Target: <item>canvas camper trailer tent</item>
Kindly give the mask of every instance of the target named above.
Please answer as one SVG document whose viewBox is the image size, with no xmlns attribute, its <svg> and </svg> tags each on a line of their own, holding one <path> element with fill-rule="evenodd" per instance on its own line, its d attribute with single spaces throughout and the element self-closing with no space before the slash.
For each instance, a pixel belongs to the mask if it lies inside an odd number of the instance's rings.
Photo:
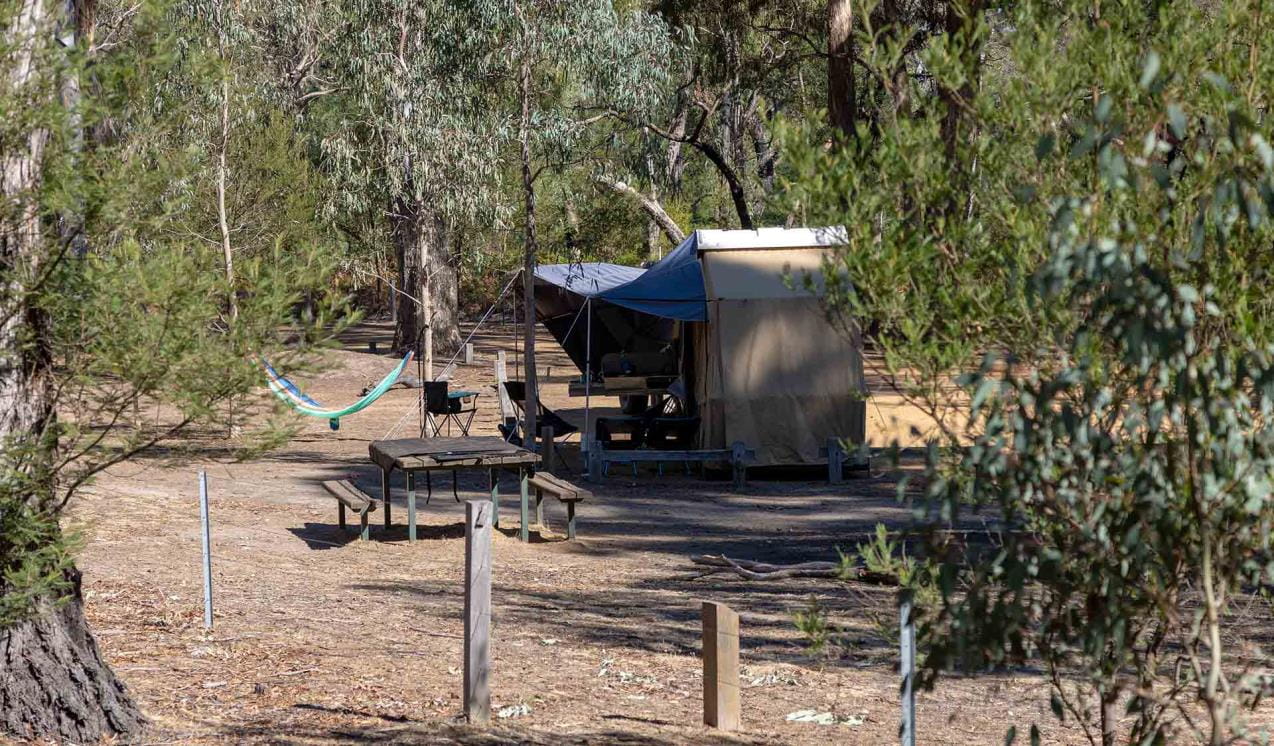
<svg viewBox="0 0 1274 746">
<path fill-rule="evenodd" d="M 823 257 L 840 241 L 837 229 L 766 229 L 756 230 L 697 230 L 664 259 L 645 270 L 600 263 L 540 266 L 536 272 L 536 314 L 582 372 L 588 370 L 592 395 L 614 395 L 626 391 L 612 382 L 648 381 L 637 390 L 672 383 L 697 421 L 694 448 L 720 450 L 740 441 L 756 451 L 756 465 L 825 464 L 825 445 L 832 436 L 861 444 L 865 438 L 864 380 L 861 341 L 853 331 L 832 324 L 821 307 Z M 805 287 L 805 276 L 814 280 L 812 290 Z"/>
</svg>

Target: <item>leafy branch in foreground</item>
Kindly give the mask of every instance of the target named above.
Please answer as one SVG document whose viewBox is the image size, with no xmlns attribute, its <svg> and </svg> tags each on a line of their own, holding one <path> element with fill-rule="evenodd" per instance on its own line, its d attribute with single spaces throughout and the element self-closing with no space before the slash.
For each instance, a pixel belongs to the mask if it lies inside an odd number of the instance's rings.
<svg viewBox="0 0 1274 746">
<path fill-rule="evenodd" d="M 1037 298 L 1083 311 L 1084 318 L 1055 372 L 1039 372 L 989 354 L 978 372 L 960 378 L 970 395 L 969 446 L 955 464 L 930 463 L 925 493 L 939 514 L 954 522 L 969 505 L 994 509 L 1007 532 L 999 552 L 966 565 L 945 564 L 940 577 L 942 597 L 920 633 L 928 648 L 927 681 L 950 668 L 974 670 L 1030 659 L 1043 660 L 1052 681 L 1052 709 L 1059 718 L 1075 720 L 1093 742 L 1164 743 L 1188 735 L 1216 745 L 1253 737 L 1243 714 L 1268 694 L 1269 682 L 1227 645 L 1240 621 L 1236 599 L 1274 581 L 1274 498 L 1274 346 L 1217 330 L 1226 326 L 1214 287 L 1184 284 L 1154 265 L 1156 233 L 1131 222 L 1112 222 L 1105 231 L 1081 227 L 1091 197 L 1059 201 L 1051 225 L 1052 256 L 1034 278 Z M 1226 220 L 1239 174 L 1252 174 L 1265 194 L 1274 194 L 1274 167 L 1262 154 L 1261 136 L 1232 116 L 1228 127 L 1213 131 L 1212 148 L 1237 155 L 1227 178 L 1218 182 L 1203 240 L 1242 242 L 1267 239 L 1274 199 L 1248 211 L 1241 220 Z"/>
</svg>

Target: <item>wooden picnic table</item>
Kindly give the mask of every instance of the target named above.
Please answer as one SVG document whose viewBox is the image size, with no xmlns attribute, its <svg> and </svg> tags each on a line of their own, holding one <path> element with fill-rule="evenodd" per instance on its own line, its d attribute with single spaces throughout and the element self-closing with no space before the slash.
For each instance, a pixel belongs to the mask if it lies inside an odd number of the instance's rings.
<svg viewBox="0 0 1274 746">
<path fill-rule="evenodd" d="M 493 436 L 449 437 L 413 438 L 371 442 L 369 449 L 370 458 L 381 470 L 381 478 L 384 524 L 387 529 L 391 522 L 390 491 L 390 475 L 394 469 L 404 471 L 406 478 L 409 541 L 416 541 L 416 472 L 424 472 L 427 477 L 435 471 L 449 471 L 453 473 L 464 470 L 486 470 L 488 474 L 495 526 L 499 526 L 499 495 L 498 474 L 499 470 L 516 470 L 519 476 L 521 499 L 521 520 L 520 537 L 522 541 L 529 541 L 529 479 L 540 459 L 538 454 Z"/>
</svg>

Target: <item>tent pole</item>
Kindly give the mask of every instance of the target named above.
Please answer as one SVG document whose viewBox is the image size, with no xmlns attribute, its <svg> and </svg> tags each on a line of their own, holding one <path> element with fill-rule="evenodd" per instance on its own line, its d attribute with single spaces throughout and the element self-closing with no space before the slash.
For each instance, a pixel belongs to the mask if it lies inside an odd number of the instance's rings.
<svg viewBox="0 0 1274 746">
<path fill-rule="evenodd" d="M 586 301 L 585 307 L 587 316 L 586 321 L 586 351 L 585 384 L 586 403 L 584 437 L 581 446 L 581 450 L 585 455 L 585 464 L 589 463 L 587 457 L 589 448 L 591 425 L 590 409 L 591 399 L 591 320 L 592 316 L 591 309 L 592 298 L 590 296 Z"/>
</svg>

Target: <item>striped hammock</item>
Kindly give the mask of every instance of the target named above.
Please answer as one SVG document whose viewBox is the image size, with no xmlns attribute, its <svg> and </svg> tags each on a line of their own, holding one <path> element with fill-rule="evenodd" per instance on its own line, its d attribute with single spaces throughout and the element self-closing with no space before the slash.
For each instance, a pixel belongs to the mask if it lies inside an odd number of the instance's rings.
<svg viewBox="0 0 1274 746">
<path fill-rule="evenodd" d="M 372 404 L 393 386 L 414 356 L 410 351 L 392 371 L 362 398 L 350 405 L 339 409 L 324 408 L 321 404 L 305 394 L 293 383 L 278 373 L 264 358 L 261 361 L 267 375 L 267 384 L 276 397 L 296 411 L 309 416 L 327 419 L 332 430 L 339 430 L 339 418 L 359 412 Z"/>
</svg>

